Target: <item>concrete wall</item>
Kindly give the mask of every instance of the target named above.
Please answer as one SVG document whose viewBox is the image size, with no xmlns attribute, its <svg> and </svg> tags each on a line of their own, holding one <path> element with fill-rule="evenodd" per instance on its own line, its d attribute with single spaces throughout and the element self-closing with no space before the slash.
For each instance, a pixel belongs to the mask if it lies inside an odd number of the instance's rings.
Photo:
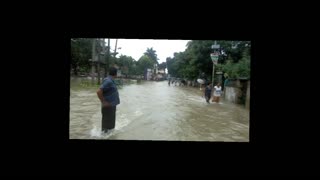
<svg viewBox="0 0 320 180">
<path fill-rule="evenodd" d="M 239 98 L 241 94 L 241 92 L 240 88 L 236 87 L 227 87 L 229 86 L 225 87 L 225 96 L 224 94 L 225 98 L 224 96 L 225 100 L 226 100 L 233 103 L 239 103 Z"/>
<path fill-rule="evenodd" d="M 241 88 L 246 88 L 244 87 L 246 83 L 244 82 L 247 82 L 247 85 L 245 94 L 246 98 L 244 104 L 245 102 L 245 106 L 248 110 L 250 107 L 250 81 L 244 81 L 240 82 L 240 80 L 233 80 L 228 83 L 228 84 L 225 88 L 224 95 L 223 95 L 226 101 L 227 101 L 238 104 L 241 103 L 240 100 L 240 98 L 244 92 L 242 92 Z"/>
<path fill-rule="evenodd" d="M 247 88 L 246 97 L 246 101 L 245 105 L 247 109 L 250 109 L 250 81 L 248 81 Z"/>
</svg>

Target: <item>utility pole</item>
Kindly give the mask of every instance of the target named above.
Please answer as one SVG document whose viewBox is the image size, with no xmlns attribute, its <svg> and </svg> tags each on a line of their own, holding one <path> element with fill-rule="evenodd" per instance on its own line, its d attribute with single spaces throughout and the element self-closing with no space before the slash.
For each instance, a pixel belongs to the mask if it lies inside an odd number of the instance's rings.
<svg viewBox="0 0 320 180">
<path fill-rule="evenodd" d="M 102 44 L 103 60 L 102 58 L 101 62 L 105 61 L 103 62 L 105 63 L 103 67 L 104 71 L 104 75 L 103 80 L 106 76 L 106 57 L 107 59 L 106 55 L 107 57 L 106 51 L 107 53 L 106 49 L 106 45 L 104 37 L 102 40 L 103 43 Z"/>
<path fill-rule="evenodd" d="M 116 60 L 116 55 L 117 47 L 117 43 L 118 39 L 116 39 L 115 47 L 114 52 L 114 60 Z M 121 77 L 120 78 L 121 80 Z"/>
<path fill-rule="evenodd" d="M 98 56 L 97 61 L 98 59 L 97 64 L 97 85 L 100 85 L 100 59 L 101 55 L 100 57 L 101 51 L 98 52 Z M 101 39 L 98 39 L 99 45 L 100 47 L 101 43 Z M 101 49 L 99 46 L 99 51 Z"/>
<path fill-rule="evenodd" d="M 115 48 L 114 53 L 114 57 L 116 57 L 117 44 L 118 39 L 116 39 Z"/>
<path fill-rule="evenodd" d="M 214 64 L 213 62 L 213 66 L 212 77 L 212 87 L 214 87 Z"/>
<path fill-rule="evenodd" d="M 214 45 L 212 45 L 212 49 L 214 49 L 214 53 L 211 53 L 211 57 L 213 64 L 212 79 L 212 86 L 214 86 L 214 67 L 216 63 L 217 65 L 218 61 L 219 55 L 218 49 L 220 49 L 220 46 L 215 40 Z"/>
<path fill-rule="evenodd" d="M 94 68 L 95 56 L 96 44 L 96 40 L 94 39 L 92 39 L 92 85 L 94 85 Z"/>
<path fill-rule="evenodd" d="M 108 45 L 107 49 L 108 47 L 106 60 L 105 65 L 105 78 L 107 76 L 107 72 L 109 68 L 109 61 L 110 47 L 110 40 L 108 37 Z"/>
</svg>

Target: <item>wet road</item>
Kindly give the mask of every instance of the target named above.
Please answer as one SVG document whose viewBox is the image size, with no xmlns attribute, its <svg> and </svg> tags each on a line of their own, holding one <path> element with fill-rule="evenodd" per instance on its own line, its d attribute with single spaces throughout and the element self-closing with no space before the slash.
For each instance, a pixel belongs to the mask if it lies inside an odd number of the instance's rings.
<svg viewBox="0 0 320 180">
<path fill-rule="evenodd" d="M 97 97 L 96 92 L 97 88 L 86 88 L 82 89 L 76 88 L 71 84 L 70 95 L 70 139 L 94 139 L 149 140 L 188 141 L 214 141 L 249 142 L 249 111 L 242 106 L 222 101 L 222 104 L 207 104 L 205 101 L 199 88 L 171 86 L 168 86 L 167 81 L 158 82 L 146 81 L 147 82 L 136 83 L 125 86 L 119 90 L 121 104 L 117 106 L 115 131 L 110 134 L 105 134 L 101 133 L 101 116 L 100 103 Z"/>
</svg>

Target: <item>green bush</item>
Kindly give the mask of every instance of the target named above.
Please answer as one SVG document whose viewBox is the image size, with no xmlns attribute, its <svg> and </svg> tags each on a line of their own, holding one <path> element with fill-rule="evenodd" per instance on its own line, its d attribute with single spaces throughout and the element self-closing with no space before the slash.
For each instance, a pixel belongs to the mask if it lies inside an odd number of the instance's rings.
<svg viewBox="0 0 320 180">
<path fill-rule="evenodd" d="M 236 78 L 234 79 L 241 78 L 250 78 L 250 60 L 247 58 L 243 58 L 237 63 L 232 63 L 232 60 L 228 60 L 226 64 L 218 66 L 222 69 L 223 73 L 224 72 L 228 74 L 229 78 Z"/>
</svg>

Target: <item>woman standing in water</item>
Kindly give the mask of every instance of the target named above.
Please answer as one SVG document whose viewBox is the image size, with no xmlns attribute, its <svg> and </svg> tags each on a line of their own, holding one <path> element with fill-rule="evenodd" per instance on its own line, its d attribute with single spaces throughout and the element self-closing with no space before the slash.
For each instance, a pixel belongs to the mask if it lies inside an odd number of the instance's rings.
<svg viewBox="0 0 320 180">
<path fill-rule="evenodd" d="M 214 85 L 214 89 L 212 102 L 214 102 L 219 103 L 221 94 L 222 91 L 221 90 L 222 88 L 219 82 L 215 87 Z"/>
</svg>

